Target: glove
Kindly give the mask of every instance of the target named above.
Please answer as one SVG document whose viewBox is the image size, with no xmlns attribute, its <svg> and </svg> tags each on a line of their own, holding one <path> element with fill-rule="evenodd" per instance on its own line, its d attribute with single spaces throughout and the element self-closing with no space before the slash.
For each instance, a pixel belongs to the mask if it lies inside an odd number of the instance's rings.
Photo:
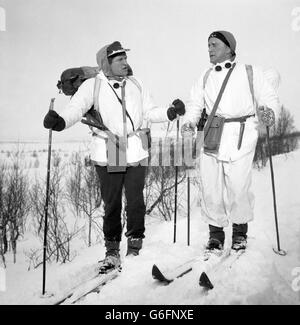
<svg viewBox="0 0 300 325">
<path fill-rule="evenodd" d="M 51 129 L 55 131 L 62 131 L 65 127 L 66 126 L 65 121 L 62 117 L 58 115 L 56 111 L 52 110 L 49 110 L 44 119 L 43 124 L 46 129 Z"/>
<path fill-rule="evenodd" d="M 181 129 L 181 133 L 182 137 L 193 137 L 195 133 L 195 125 L 191 123 L 186 123 L 182 125 Z"/>
<path fill-rule="evenodd" d="M 274 125 L 275 123 L 275 115 L 273 110 L 267 107 L 262 106 L 258 108 L 259 114 L 259 118 L 263 124 L 264 125 L 270 127 Z"/>
<path fill-rule="evenodd" d="M 176 115 L 184 115 L 185 113 L 185 104 L 179 99 L 177 99 L 172 102 L 172 106 L 168 108 L 167 112 L 168 118 L 171 122 L 172 121 L 178 116 Z"/>
</svg>

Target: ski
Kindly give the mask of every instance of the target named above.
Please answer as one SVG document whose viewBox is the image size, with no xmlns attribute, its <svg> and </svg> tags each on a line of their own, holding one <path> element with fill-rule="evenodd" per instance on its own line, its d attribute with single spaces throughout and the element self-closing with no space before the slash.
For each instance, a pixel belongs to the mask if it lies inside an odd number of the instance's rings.
<svg viewBox="0 0 300 325">
<path fill-rule="evenodd" d="M 99 293 L 102 287 L 110 281 L 117 277 L 120 273 L 120 269 L 115 269 L 103 274 L 98 274 L 90 279 L 80 284 L 61 297 L 51 302 L 54 305 L 69 304 L 73 304 L 77 302 L 85 297 L 89 294 L 93 292 Z"/>
<path fill-rule="evenodd" d="M 175 276 L 175 278 L 169 278 L 164 275 L 158 267 L 154 264 L 152 268 L 152 277 L 156 280 L 157 280 L 162 283 L 166 284 L 166 285 L 171 283 L 172 282 L 177 278 L 179 278 L 183 276 L 191 271 L 192 271 L 192 267 L 189 267 L 187 268 L 183 271 Z"/>
<path fill-rule="evenodd" d="M 214 286 L 212 282 L 212 277 L 217 278 L 220 271 L 226 269 L 230 269 L 233 265 L 240 257 L 245 251 L 245 249 L 240 249 L 242 250 L 235 251 L 231 249 L 228 255 L 221 259 L 220 260 L 213 268 L 202 271 L 200 275 L 199 282 L 200 287 L 202 287 L 206 290 L 211 290 L 215 287 Z"/>
<path fill-rule="evenodd" d="M 100 274 L 75 290 L 74 293 L 63 302 L 65 304 L 74 304 L 80 300 L 84 298 L 89 294 L 94 292 L 99 293 L 102 287 L 112 280 L 116 278 L 120 273 L 120 269 L 114 269 L 104 274 Z"/>
<path fill-rule="evenodd" d="M 42 301 L 40 302 L 43 304 L 58 304 L 69 298 L 78 287 L 96 277 L 99 275 L 99 264 L 97 263 L 93 263 L 95 264 L 88 265 L 84 267 L 77 272 L 76 277 L 76 278 L 81 280 L 76 284 L 75 283 L 72 287 L 65 291 L 56 293 L 48 292 L 45 294 L 41 296 Z"/>
<path fill-rule="evenodd" d="M 199 260 L 199 256 L 186 261 L 175 267 L 171 272 L 167 272 L 167 274 L 164 274 L 159 267 L 155 264 L 153 265 L 152 270 L 152 276 L 154 280 L 156 280 L 161 283 L 167 285 L 174 281 L 174 280 L 183 276 L 189 273 L 193 269 L 192 266 L 195 262 Z"/>
<path fill-rule="evenodd" d="M 213 270 L 219 268 L 231 255 L 231 249 L 227 248 L 222 251 L 217 251 L 209 252 L 206 250 L 202 256 L 193 259 L 181 264 L 171 271 L 167 272 L 163 272 L 156 264 L 153 265 L 152 270 L 152 278 L 163 284 L 167 285 L 171 283 L 176 279 L 181 278 L 195 269 L 201 274 L 201 286 L 209 287 L 209 279 L 207 275 Z M 199 282 L 200 285 L 200 279 Z"/>
</svg>

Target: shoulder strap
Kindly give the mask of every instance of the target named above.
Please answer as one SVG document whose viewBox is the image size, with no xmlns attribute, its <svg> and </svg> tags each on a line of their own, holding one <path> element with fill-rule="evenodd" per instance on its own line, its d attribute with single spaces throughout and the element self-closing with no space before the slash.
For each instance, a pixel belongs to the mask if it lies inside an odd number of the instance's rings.
<svg viewBox="0 0 300 325">
<path fill-rule="evenodd" d="M 214 117 L 220 101 L 223 94 L 228 81 L 231 74 L 236 64 L 234 63 L 227 73 L 227 74 L 223 82 L 220 90 L 210 115 L 209 116 L 206 124 L 204 130 L 204 138 L 205 138 L 211 125 L 212 121 Z"/>
<path fill-rule="evenodd" d="M 100 79 L 97 74 L 96 78 L 95 76 L 94 90 L 93 95 L 93 99 L 94 109 L 97 111 L 99 111 L 99 96 L 101 83 L 101 79 Z"/>
<path fill-rule="evenodd" d="M 102 118 L 100 114 L 99 103 L 99 96 L 100 92 L 101 80 L 99 76 L 97 75 L 96 74 L 94 86 L 93 99 L 93 104 L 94 108 L 97 113 L 97 117 L 98 117 L 100 124 L 104 126 L 104 124 Z"/>
<path fill-rule="evenodd" d="M 124 140 L 126 144 L 127 145 L 128 145 L 127 140 L 127 127 L 126 118 L 127 114 L 129 115 L 126 109 L 125 91 L 126 80 L 124 80 L 124 82 L 121 87 L 121 94 L 122 98 L 121 103 L 122 107 L 123 123 L 123 134 Z M 131 122 L 132 124 L 132 121 L 130 117 Z M 134 127 L 133 125 L 133 129 L 134 131 Z"/>
<path fill-rule="evenodd" d="M 253 70 L 252 65 L 245 65 L 247 73 L 249 84 L 251 94 L 253 102 L 254 106 L 255 104 L 254 87 L 253 84 Z"/>
<path fill-rule="evenodd" d="M 212 70 L 212 68 L 208 69 L 210 70 L 207 70 L 203 78 L 203 91 L 205 89 L 206 83 L 210 73 Z"/>
<path fill-rule="evenodd" d="M 210 73 L 212 70 L 212 68 L 211 68 L 207 70 L 203 78 L 203 92 L 204 108 L 206 108 L 207 107 L 205 98 L 204 91 L 207 81 L 208 78 Z"/>
</svg>

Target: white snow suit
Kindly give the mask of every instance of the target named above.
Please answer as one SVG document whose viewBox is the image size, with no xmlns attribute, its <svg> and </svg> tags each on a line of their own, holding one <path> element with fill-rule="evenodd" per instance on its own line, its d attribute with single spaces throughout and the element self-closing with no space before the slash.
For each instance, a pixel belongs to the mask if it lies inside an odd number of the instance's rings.
<svg viewBox="0 0 300 325">
<path fill-rule="evenodd" d="M 226 227 L 230 222 L 238 224 L 247 223 L 253 219 L 254 196 L 250 191 L 251 179 L 251 170 L 258 134 L 258 120 L 256 112 L 256 106 L 253 101 L 245 65 L 237 62 L 230 77 L 215 115 L 227 118 L 235 118 L 255 114 L 255 116 L 247 119 L 240 149 L 238 149 L 238 143 L 240 131 L 240 122 L 225 122 L 218 154 L 201 153 L 200 158 L 201 200 L 202 215 L 207 223 L 219 227 Z M 204 77 L 208 69 L 204 71 L 191 90 L 190 98 L 186 106 L 186 113 L 184 117 L 184 123 L 191 122 L 196 124 L 200 117 L 203 108 L 206 107 L 206 113 L 210 114 L 224 79 L 228 71 L 225 65 L 228 60 L 220 64 L 223 70 L 217 71 L 212 67 L 203 89 Z M 265 105 L 273 110 L 277 116 L 280 108 L 278 97 L 274 90 L 266 81 L 262 71 L 258 67 L 253 67 L 253 81 L 255 101 L 258 106 Z"/>
</svg>

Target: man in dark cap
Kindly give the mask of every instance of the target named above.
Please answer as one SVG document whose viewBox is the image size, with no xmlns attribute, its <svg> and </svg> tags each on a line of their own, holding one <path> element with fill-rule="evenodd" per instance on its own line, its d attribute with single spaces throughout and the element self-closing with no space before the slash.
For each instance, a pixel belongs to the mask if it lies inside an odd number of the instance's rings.
<svg viewBox="0 0 300 325">
<path fill-rule="evenodd" d="M 122 47 L 120 42 L 116 41 L 99 50 L 96 57 L 100 72 L 96 77 L 84 81 L 67 106 L 59 115 L 51 110 L 44 119 L 44 127 L 59 131 L 70 127 L 80 120 L 93 105 L 102 120 L 102 130 L 93 128 L 91 157 L 98 173 L 105 212 L 103 226 L 106 251 L 105 259 L 100 264 L 100 272 L 102 273 L 120 266 L 121 261 L 119 252 L 122 233 L 121 215 L 122 205 L 122 190 L 125 189 L 126 203 L 127 228 L 126 235 L 128 244 L 127 255 L 137 255 L 142 247 L 145 229 L 144 223 L 145 209 L 143 194 L 145 175 L 145 165 L 140 163 L 148 158 L 148 148 L 143 147 L 142 126 L 145 121 L 156 122 L 163 122 L 175 119 L 177 115 L 184 115 L 185 107 L 182 101 L 178 99 L 174 100 L 172 104 L 161 107 L 156 106 L 147 90 L 140 82 L 132 76 L 132 70 L 128 63 L 126 54 L 129 50 Z M 112 154 L 118 152 L 118 157 Z M 115 139 L 122 139 L 118 143 Z"/>
<path fill-rule="evenodd" d="M 208 39 L 209 45 L 209 51 L 210 63 L 215 64 L 223 62 L 226 60 L 230 60 L 231 61 L 235 58 L 236 54 L 235 55 L 236 45 L 236 41 L 234 37 L 230 32 L 224 31 L 216 31 L 218 32 L 213 32 L 209 37 L 209 41 Z M 215 67 L 218 69 L 218 66 Z"/>
<path fill-rule="evenodd" d="M 232 223 L 232 250 L 246 249 L 248 224 L 253 218 L 254 196 L 250 190 L 252 165 L 258 134 L 258 122 L 271 127 L 280 108 L 279 100 L 275 91 L 267 82 L 261 69 L 240 63 L 236 61 L 236 41 L 232 33 L 225 31 L 215 31 L 208 36 L 208 49 L 211 67 L 205 70 L 191 90 L 190 99 L 182 128 L 182 135 L 193 132 L 204 108 L 208 116 L 204 131 L 204 145 L 200 157 L 201 204 L 202 216 L 209 225 L 209 238 L 206 249 L 208 253 L 218 252 L 224 248 L 225 234 L 223 228 Z M 218 131 L 219 137 L 210 138 L 211 130 Z M 228 73 L 229 78 L 224 89 L 220 89 Z M 215 107 L 214 114 L 210 116 Z"/>
</svg>

